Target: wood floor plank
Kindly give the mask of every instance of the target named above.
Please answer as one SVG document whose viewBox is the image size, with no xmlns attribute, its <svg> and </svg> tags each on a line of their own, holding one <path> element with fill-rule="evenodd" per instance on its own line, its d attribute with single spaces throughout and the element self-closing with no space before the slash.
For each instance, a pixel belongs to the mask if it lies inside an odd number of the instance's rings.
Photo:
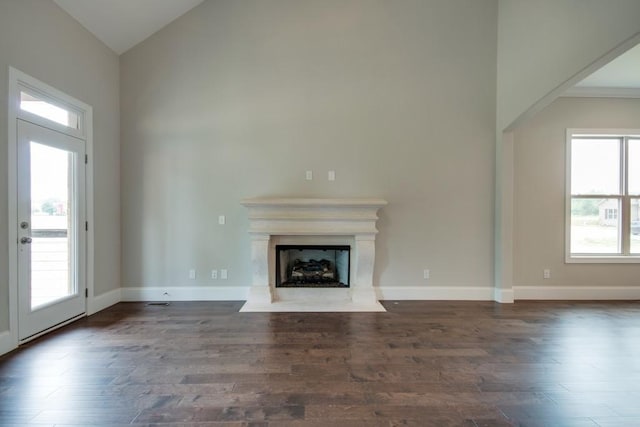
<svg viewBox="0 0 640 427">
<path fill-rule="evenodd" d="M 636 302 L 521 302 L 503 305 L 487 302 L 386 301 L 387 313 L 238 313 L 243 302 L 180 302 L 165 306 L 151 306 L 141 303 L 122 303 L 31 342 L 0 358 L 0 425 L 79 426 L 287 427 L 394 426 L 480 427 L 527 426 L 607 427 L 640 425 L 640 305 Z"/>
</svg>

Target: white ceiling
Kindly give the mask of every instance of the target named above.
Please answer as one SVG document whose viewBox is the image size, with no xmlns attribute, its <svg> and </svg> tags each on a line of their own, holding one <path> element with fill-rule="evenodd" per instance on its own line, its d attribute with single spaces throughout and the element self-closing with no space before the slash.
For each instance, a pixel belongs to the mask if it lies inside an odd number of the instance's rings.
<svg viewBox="0 0 640 427">
<path fill-rule="evenodd" d="M 194 7 L 200 4 L 204 0 L 53 0 L 64 10 L 115 52 L 121 54 L 145 39 Z"/>
<path fill-rule="evenodd" d="M 200 4 L 204 0 L 53 0 L 57 4 L 78 21 L 88 30 L 118 54 L 125 52 L 191 9 Z M 640 92 L 640 44 L 577 84 L 570 92 L 589 94 L 601 89 L 606 88 L 621 92 L 626 89 L 634 89 Z"/>
</svg>

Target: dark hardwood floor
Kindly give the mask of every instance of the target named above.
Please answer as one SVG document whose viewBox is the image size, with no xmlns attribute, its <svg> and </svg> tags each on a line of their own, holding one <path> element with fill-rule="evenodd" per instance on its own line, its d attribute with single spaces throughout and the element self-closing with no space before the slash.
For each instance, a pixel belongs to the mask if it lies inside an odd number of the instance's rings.
<svg viewBox="0 0 640 427">
<path fill-rule="evenodd" d="M 388 313 L 237 313 L 243 302 L 211 302 L 173 303 L 169 306 L 150 306 L 140 303 L 122 303 L 30 343 L 0 358 L 0 425 L 110 425 L 249 426 L 554 426 L 586 427 L 640 426 L 640 304 L 636 302 L 587 303 L 527 302 L 505 305 L 486 302 L 386 302 Z"/>
</svg>

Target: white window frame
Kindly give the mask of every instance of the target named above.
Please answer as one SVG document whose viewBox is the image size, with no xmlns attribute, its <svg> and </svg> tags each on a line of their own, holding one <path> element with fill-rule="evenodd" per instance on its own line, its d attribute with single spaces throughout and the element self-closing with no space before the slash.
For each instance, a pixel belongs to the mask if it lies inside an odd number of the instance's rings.
<svg viewBox="0 0 640 427">
<path fill-rule="evenodd" d="M 37 82 L 32 78 L 23 74 L 17 82 L 17 117 L 21 119 L 49 129 L 87 141 L 87 110 L 79 108 L 77 102 L 73 104 L 68 100 L 68 96 L 58 91 L 51 88 L 47 91 L 43 90 L 42 86 L 36 87 Z M 60 124 L 47 118 L 30 112 L 20 107 L 20 93 L 23 92 L 57 107 L 75 113 L 78 117 L 78 129 Z"/>
<path fill-rule="evenodd" d="M 627 140 L 640 138 L 640 130 L 636 129 L 566 129 L 566 165 L 565 169 L 566 175 L 565 181 L 566 185 L 565 190 L 565 263 L 640 263 L 640 254 L 629 254 L 629 239 L 631 222 L 628 218 L 630 209 L 630 199 L 637 197 L 628 195 L 626 179 L 627 173 Z M 572 164 L 571 153 L 572 139 L 580 137 L 602 137 L 619 138 L 623 141 L 622 152 L 620 158 L 621 194 L 613 195 L 594 195 L 593 198 L 604 198 L 619 199 L 618 219 L 621 223 L 620 230 L 621 254 L 592 254 L 571 254 L 571 247 L 571 168 Z"/>
</svg>

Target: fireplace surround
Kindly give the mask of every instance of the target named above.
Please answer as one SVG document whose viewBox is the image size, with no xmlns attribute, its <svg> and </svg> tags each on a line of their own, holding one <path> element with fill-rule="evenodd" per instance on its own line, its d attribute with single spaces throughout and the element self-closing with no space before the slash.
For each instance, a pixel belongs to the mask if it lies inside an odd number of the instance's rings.
<svg viewBox="0 0 640 427">
<path fill-rule="evenodd" d="M 357 198 L 325 199 L 297 198 L 254 198 L 244 200 L 240 203 L 248 209 L 251 253 L 252 282 L 246 302 L 241 311 L 386 311 L 378 301 L 373 283 L 373 275 L 375 259 L 375 239 L 378 232 L 376 225 L 378 210 L 387 204 L 386 200 Z M 349 288 L 314 288 L 305 287 L 292 289 L 276 286 L 276 249 L 277 245 L 327 245 L 350 246 Z"/>
</svg>

